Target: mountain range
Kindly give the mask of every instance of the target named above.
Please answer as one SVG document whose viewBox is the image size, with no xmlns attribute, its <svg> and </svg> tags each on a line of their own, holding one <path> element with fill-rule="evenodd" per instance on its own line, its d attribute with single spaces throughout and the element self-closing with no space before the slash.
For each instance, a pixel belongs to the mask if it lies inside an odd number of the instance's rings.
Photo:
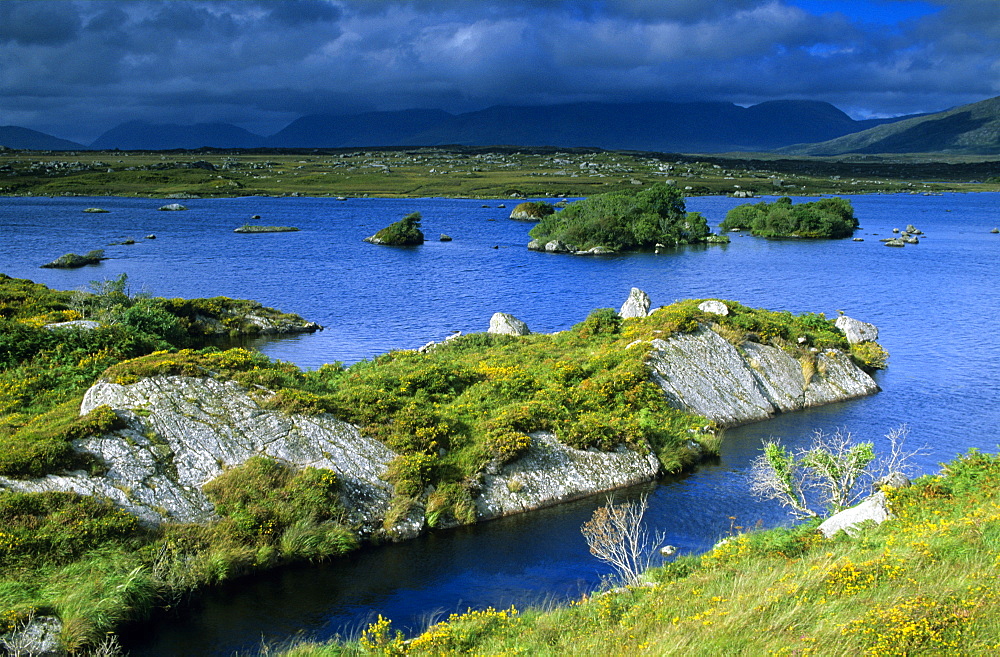
<svg viewBox="0 0 1000 657">
<path fill-rule="evenodd" d="M 773 151 L 804 155 L 859 153 L 950 152 L 969 154 L 1000 153 L 1000 97 L 934 114 L 856 121 L 828 102 L 772 100 L 748 107 L 722 102 L 579 103 L 544 106 L 500 106 L 459 114 L 423 109 L 343 115 L 317 114 L 303 116 L 271 136 L 261 136 L 227 123 L 204 123 L 192 125 L 156 124 L 133 121 L 114 127 L 87 146 L 16 126 L 0 127 L 0 144 L 10 148 L 48 150 L 165 150 L 210 147 L 225 149 L 382 147 L 389 146 L 544 146 L 697 153 Z"/>
<path fill-rule="evenodd" d="M 942 112 L 915 118 L 905 118 L 887 125 L 882 125 L 819 143 L 803 144 L 779 149 L 785 153 L 800 155 L 826 155 L 890 153 L 920 153 L 941 152 L 986 155 L 1000 154 L 1000 96 Z"/>
</svg>

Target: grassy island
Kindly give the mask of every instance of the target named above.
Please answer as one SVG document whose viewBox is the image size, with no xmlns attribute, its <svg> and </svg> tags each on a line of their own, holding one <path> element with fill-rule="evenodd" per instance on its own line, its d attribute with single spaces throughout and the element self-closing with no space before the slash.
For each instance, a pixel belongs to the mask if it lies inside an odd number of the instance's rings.
<svg viewBox="0 0 1000 657">
<path fill-rule="evenodd" d="M 859 224 L 849 200 L 838 198 L 828 198 L 795 205 L 789 197 L 782 197 L 772 203 L 744 204 L 731 209 L 720 226 L 720 230 L 736 230 L 749 229 L 754 236 L 778 238 L 796 237 L 801 238 L 842 238 L 851 236 Z"/>
<path fill-rule="evenodd" d="M 400 220 L 380 230 L 372 236 L 365 238 L 365 241 L 375 244 L 394 246 L 416 246 L 424 243 L 424 234 L 420 229 L 421 215 L 418 211 L 407 215 Z"/>
<path fill-rule="evenodd" d="M 103 249 L 95 249 L 83 255 L 79 255 L 74 253 L 68 253 L 50 262 L 39 266 L 42 268 L 56 268 L 71 269 L 99 263 L 106 259 Z"/>
<path fill-rule="evenodd" d="M 286 226 L 269 226 L 245 224 L 233 230 L 236 233 L 266 233 L 289 232 L 298 232 L 300 229 L 296 227 Z"/>
<path fill-rule="evenodd" d="M 556 241 L 566 244 L 571 251 L 582 251 L 596 247 L 618 251 L 652 249 L 659 245 L 670 246 L 705 242 L 710 232 L 704 217 L 700 213 L 686 212 L 684 198 L 679 190 L 662 182 L 634 192 L 626 191 L 599 194 L 571 203 L 562 211 L 545 216 L 528 234 L 540 244 Z"/>
</svg>

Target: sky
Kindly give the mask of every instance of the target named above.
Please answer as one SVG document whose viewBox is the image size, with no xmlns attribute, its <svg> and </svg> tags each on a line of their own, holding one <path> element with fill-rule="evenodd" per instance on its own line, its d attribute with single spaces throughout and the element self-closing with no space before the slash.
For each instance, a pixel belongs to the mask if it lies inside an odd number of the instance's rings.
<svg viewBox="0 0 1000 657">
<path fill-rule="evenodd" d="M 18 125 L 87 144 L 112 127 L 129 120 L 169 123 L 229 122 L 261 135 L 273 134 L 301 115 L 426 108 L 458 113 L 499 105 L 534 105 L 572 102 L 725 101 L 746 106 L 769 100 L 806 99 L 830 102 L 857 119 L 938 111 L 1000 95 L 1000 0 L 47 0 L 0 0 L 0 125 Z"/>
</svg>

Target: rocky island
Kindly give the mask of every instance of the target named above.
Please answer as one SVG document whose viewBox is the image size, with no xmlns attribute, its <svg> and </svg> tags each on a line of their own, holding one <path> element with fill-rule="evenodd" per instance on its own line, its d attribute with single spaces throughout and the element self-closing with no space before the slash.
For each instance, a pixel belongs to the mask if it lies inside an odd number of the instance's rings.
<svg viewBox="0 0 1000 657">
<path fill-rule="evenodd" d="M 46 609 L 53 622 L 78 628 L 68 648 L 88 646 L 120 622 L 146 613 L 132 596 L 137 586 L 150 598 L 174 595 L 221 579 L 291 561 L 333 557 L 366 540 L 398 540 L 427 530 L 512 514 L 643 481 L 688 468 L 716 451 L 721 427 L 759 420 L 774 414 L 870 394 L 879 388 L 865 371 L 885 364 L 874 327 L 810 314 L 773 313 L 722 300 L 689 300 L 648 312 L 649 299 L 636 289 L 622 310 L 599 309 L 566 332 L 536 335 L 510 315 L 491 323 L 493 332 L 458 336 L 419 351 L 394 352 L 348 369 L 330 364 L 310 373 L 250 351 L 182 348 L 191 336 L 212 332 L 208 312 L 225 328 L 222 300 L 122 300 L 118 312 L 130 321 L 90 329 L 87 348 L 104 355 L 74 375 L 81 382 L 41 408 L 5 400 L 6 433 L 0 439 L 0 518 L 5 533 L 0 558 L 12 577 L 28 582 L 88 561 L 92 550 L 119 555 L 105 578 L 134 573 L 134 586 L 65 607 L 39 588 L 6 613 L 18 619 L 30 608 Z M 80 329 L 37 330 L 17 315 L 4 319 L 4 334 L 20 336 L 0 352 L 8 371 L 36 353 L 33 343 L 79 340 Z M 68 320 L 67 296 L 27 282 L 4 279 L 26 301 L 25 313 L 47 308 L 52 320 Z M 62 552 L 44 542 L 65 515 L 78 517 L 78 533 L 59 537 L 73 548 Z M 96 614 L 94 605 L 114 603 L 115 614 Z"/>
<path fill-rule="evenodd" d="M 527 201 L 517 205 L 512 211 L 509 218 L 514 220 L 527 221 L 539 221 L 545 217 L 555 212 L 555 207 L 549 203 L 537 201 Z"/>
</svg>

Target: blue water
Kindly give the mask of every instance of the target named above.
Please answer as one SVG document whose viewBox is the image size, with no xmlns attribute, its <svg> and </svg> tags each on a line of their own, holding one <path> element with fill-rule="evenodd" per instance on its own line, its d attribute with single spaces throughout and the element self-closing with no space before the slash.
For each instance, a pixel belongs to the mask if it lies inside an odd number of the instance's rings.
<svg viewBox="0 0 1000 657">
<path fill-rule="evenodd" d="M 719 462 L 625 494 L 651 493 L 648 521 L 684 552 L 702 551 L 737 526 L 775 525 L 788 521 L 783 511 L 748 495 L 745 474 L 763 439 L 773 436 L 792 444 L 807 442 L 812 431 L 846 429 L 859 438 L 879 442 L 887 431 L 906 423 L 911 446 L 929 446 L 916 465 L 925 473 L 970 448 L 998 450 L 1000 348 L 998 270 L 1000 235 L 988 232 L 1000 223 L 1000 194 L 884 195 L 850 197 L 862 227 L 855 235 L 866 241 L 770 241 L 737 234 L 728 246 L 682 248 L 665 253 L 583 258 L 526 251 L 528 224 L 507 220 L 511 201 L 260 198 L 185 201 L 187 212 L 158 212 L 162 200 L 101 198 L 0 198 L 0 272 L 64 289 L 85 288 L 89 282 L 127 273 L 133 286 L 159 296 L 252 298 L 325 325 L 324 332 L 262 342 L 259 347 L 270 356 L 313 368 L 330 361 L 354 362 L 392 349 L 416 347 L 452 333 L 485 330 L 494 311 L 510 312 L 539 332 L 566 329 L 597 307 L 619 307 L 633 285 L 647 291 L 656 306 L 691 297 L 718 297 L 770 309 L 848 314 L 880 326 L 880 342 L 891 352 L 890 368 L 875 377 L 884 391 L 868 398 L 784 416 L 727 432 Z M 209 593 L 177 617 L 162 618 L 129 636 L 130 652 L 137 655 L 200 654 L 226 655 L 288 638 L 300 632 L 321 638 L 356 631 L 378 612 L 413 630 L 439 615 L 479 607 L 562 600 L 594 587 L 607 572 L 588 554 L 578 528 L 603 501 L 601 497 L 477 526 L 436 533 L 401 544 L 368 549 L 339 562 L 272 573 Z M 412 211 L 421 211 L 427 244 L 401 249 L 368 245 L 360 239 Z M 80 253 L 103 247 L 110 260 L 78 270 L 46 270 L 37 267 L 69 251 Z M 703 212 L 714 227 L 740 199 L 702 197 L 688 199 L 688 209 Z M 877 240 L 910 223 L 928 234 L 918 245 L 887 249 Z M 299 226 L 298 233 L 239 235 L 231 231 L 257 214 L 252 223 Z M 109 214 L 82 214 L 91 205 L 109 209 Z M 138 242 L 131 246 L 106 246 L 129 236 Z M 454 237 L 453 242 L 437 242 L 440 232 Z"/>
</svg>

